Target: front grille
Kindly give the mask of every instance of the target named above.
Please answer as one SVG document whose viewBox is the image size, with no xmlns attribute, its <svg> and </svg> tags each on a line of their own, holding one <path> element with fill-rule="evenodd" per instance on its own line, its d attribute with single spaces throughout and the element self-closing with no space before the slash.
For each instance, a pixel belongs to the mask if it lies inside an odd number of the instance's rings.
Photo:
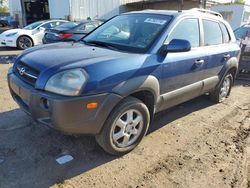
<svg viewBox="0 0 250 188">
<path fill-rule="evenodd" d="M 35 86 L 36 82 L 37 79 L 39 75 L 39 71 L 38 71 L 32 67 L 31 67 L 28 65 L 20 61 L 21 62 L 18 62 L 15 70 L 14 70 L 16 75 L 22 80 L 27 83 L 33 86 Z"/>
</svg>

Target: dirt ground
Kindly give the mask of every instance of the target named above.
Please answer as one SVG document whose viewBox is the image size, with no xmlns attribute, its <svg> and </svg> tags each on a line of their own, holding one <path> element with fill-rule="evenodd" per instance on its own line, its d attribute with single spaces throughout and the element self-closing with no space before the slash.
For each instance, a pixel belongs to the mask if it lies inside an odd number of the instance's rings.
<svg viewBox="0 0 250 188">
<path fill-rule="evenodd" d="M 131 188 L 152 187 L 167 187 L 194 188 L 198 187 L 239 188 L 250 187 L 250 82 L 237 81 L 230 97 L 224 102 L 220 104 L 214 104 L 210 102 L 207 96 L 203 96 L 158 114 L 155 118 L 148 134 L 134 151 L 122 157 L 118 158 L 106 154 L 96 143 L 93 137 L 83 136 L 79 137 L 65 136 L 58 132 L 37 124 L 21 111 L 10 96 L 7 85 L 6 74 L 10 64 L 0 64 L 0 188 L 20 187 L 27 188 L 39 188 L 50 187 L 59 188 L 64 187 L 68 188 L 77 187 L 126 187 Z M 60 166 L 56 161 L 57 157 L 65 154 L 71 154 L 75 160 Z"/>
</svg>

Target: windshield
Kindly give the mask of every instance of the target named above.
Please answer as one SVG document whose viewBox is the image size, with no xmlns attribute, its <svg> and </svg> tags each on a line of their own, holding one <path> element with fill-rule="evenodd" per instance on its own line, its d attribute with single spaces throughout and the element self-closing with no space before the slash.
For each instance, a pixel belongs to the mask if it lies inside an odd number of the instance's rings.
<svg viewBox="0 0 250 188">
<path fill-rule="evenodd" d="M 27 30 L 32 30 L 36 28 L 40 25 L 44 23 L 44 21 L 37 21 L 39 22 L 35 22 L 31 24 L 26 26 L 26 27 L 23 28 Z"/>
<path fill-rule="evenodd" d="M 119 50 L 134 52 L 146 52 L 148 48 L 149 48 L 159 35 L 165 27 L 171 20 L 171 16 L 164 15 L 148 14 L 131 14 L 129 15 L 124 15 L 118 16 L 105 23 L 84 38 L 84 41 L 86 44 L 91 43 L 99 44 L 103 43 L 107 45 L 112 46 Z"/>
<path fill-rule="evenodd" d="M 238 28 L 238 29 L 234 31 L 236 39 L 244 39 L 244 38 L 249 36 L 250 34 L 250 28 L 246 27 L 240 27 L 242 28 Z"/>
<path fill-rule="evenodd" d="M 55 27 L 55 29 L 62 30 L 66 30 L 71 29 L 79 25 L 81 23 L 79 22 L 67 22 L 69 23 L 65 23 L 59 26 Z"/>
</svg>

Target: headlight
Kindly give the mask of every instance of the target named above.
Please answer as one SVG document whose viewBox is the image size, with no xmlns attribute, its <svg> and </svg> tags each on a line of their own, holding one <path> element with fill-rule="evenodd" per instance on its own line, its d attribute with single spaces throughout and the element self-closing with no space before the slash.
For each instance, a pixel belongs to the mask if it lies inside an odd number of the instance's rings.
<svg viewBox="0 0 250 188">
<path fill-rule="evenodd" d="M 16 32 L 8 34 L 7 33 L 6 37 L 10 37 L 15 35 L 19 32 Z"/>
<path fill-rule="evenodd" d="M 61 72 L 60 72 L 50 78 L 46 84 L 45 89 L 45 90 L 50 92 L 68 96 L 76 96 L 80 94 L 82 88 L 86 81 L 86 73 L 81 69 L 73 69 Z"/>
</svg>

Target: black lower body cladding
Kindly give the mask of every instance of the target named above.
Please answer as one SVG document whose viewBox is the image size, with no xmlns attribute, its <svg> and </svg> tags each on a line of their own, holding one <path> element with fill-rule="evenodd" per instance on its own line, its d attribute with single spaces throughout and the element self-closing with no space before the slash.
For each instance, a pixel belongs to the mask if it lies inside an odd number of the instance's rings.
<svg viewBox="0 0 250 188">
<path fill-rule="evenodd" d="M 88 134 L 93 135 L 98 134 L 101 130 L 104 123 L 110 113 L 114 107 L 121 99 L 120 95 L 112 94 L 102 94 L 84 97 L 65 97 L 53 94 L 48 93 L 43 91 L 39 91 L 35 89 L 18 78 L 15 74 L 10 71 L 8 74 L 8 81 L 11 94 L 13 98 L 23 110 L 34 118 L 38 122 L 44 124 L 68 134 Z M 98 108 L 94 109 L 87 109 L 87 104 L 92 102 L 98 103 Z"/>
</svg>

